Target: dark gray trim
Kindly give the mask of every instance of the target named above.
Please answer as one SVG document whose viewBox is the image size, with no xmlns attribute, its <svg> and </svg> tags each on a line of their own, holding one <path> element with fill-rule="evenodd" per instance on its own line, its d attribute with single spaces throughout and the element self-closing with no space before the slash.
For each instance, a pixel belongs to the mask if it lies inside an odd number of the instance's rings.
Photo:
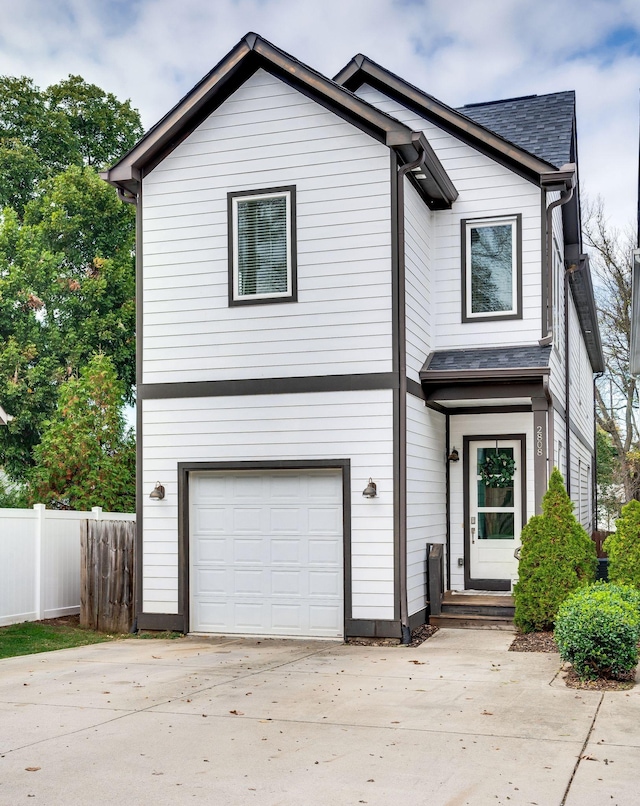
<svg viewBox="0 0 640 806">
<path fill-rule="evenodd" d="M 137 630 L 167 631 L 171 631 L 184 633 L 184 619 L 182 614 L 146 613 L 142 612 L 137 615 Z"/>
<path fill-rule="evenodd" d="M 541 187 L 541 208 L 540 212 L 541 232 L 540 255 L 541 277 L 541 293 L 540 302 L 541 324 L 541 339 L 545 339 L 548 334 L 548 329 L 547 325 L 548 319 L 549 299 L 548 274 L 546 264 L 547 236 L 547 219 L 546 215 L 547 203 L 547 191 Z"/>
<path fill-rule="evenodd" d="M 261 68 L 274 75 L 384 144 L 400 150 L 405 160 L 414 160 L 420 150 L 415 143 L 419 135 L 397 120 L 364 101 L 334 82 L 300 62 L 254 33 L 249 33 L 192 89 L 117 163 L 102 175 L 105 181 L 136 193 L 140 171 L 144 168 L 148 172 L 159 163 L 256 71 Z"/>
<path fill-rule="evenodd" d="M 423 401 L 426 399 L 424 390 L 421 384 L 417 382 L 412 379 L 407 377 L 406 379 L 407 393 Z"/>
<path fill-rule="evenodd" d="M 489 381 L 512 381 L 527 380 L 549 375 L 550 367 L 544 366 L 542 367 L 510 367 L 506 368 L 500 367 L 492 367 L 476 369 L 442 370 L 421 369 L 420 374 L 422 384 L 429 384 L 439 381 L 446 381 L 462 383 Z"/>
<path fill-rule="evenodd" d="M 434 401 L 430 401 L 425 398 L 425 406 L 430 409 L 439 413 L 446 415 L 450 410 Z"/>
<path fill-rule="evenodd" d="M 146 384 L 138 386 L 138 399 L 163 399 L 242 396 L 250 395 L 348 391 L 364 391 L 386 389 L 395 389 L 399 387 L 399 380 L 396 373 L 383 373 L 357 374 L 319 376 L 252 379 Z"/>
<path fill-rule="evenodd" d="M 427 402 L 433 401 L 443 403 L 449 400 L 490 399 L 511 398 L 531 398 L 541 393 L 542 383 L 526 383 L 506 382 L 502 383 L 472 383 L 456 385 L 447 385 L 443 383 L 438 385 L 423 381 L 427 397 Z M 455 408 L 447 410 L 454 412 Z"/>
<path fill-rule="evenodd" d="M 522 319 L 523 302 L 522 297 L 523 276 L 522 259 L 522 213 L 514 214 L 476 217 L 467 219 L 461 219 L 461 256 L 462 278 L 461 285 L 462 310 L 461 322 L 468 323 L 495 321 L 504 321 Z M 467 257 L 466 243 L 467 225 L 477 221 L 489 221 L 501 219 L 515 219 L 516 227 L 516 263 L 514 277 L 516 284 L 516 313 L 502 314 L 496 312 L 488 315 L 470 316 L 467 311 Z"/>
<path fill-rule="evenodd" d="M 227 193 L 227 228 L 228 250 L 228 303 L 229 307 L 263 304 L 270 304 L 288 302 L 297 302 L 298 297 L 297 280 L 297 246 L 296 185 L 285 186 L 239 191 L 231 191 Z M 289 237 L 291 262 L 289 269 L 291 282 L 291 295 L 254 299 L 236 299 L 234 283 L 234 250 L 233 246 L 234 236 L 234 226 L 233 203 L 234 198 L 266 194 L 272 193 L 289 193 L 290 205 Z"/>
<path fill-rule="evenodd" d="M 445 489 L 446 531 L 445 535 L 446 553 L 446 591 L 451 589 L 451 504 L 450 463 L 448 459 L 452 448 L 450 440 L 450 415 L 448 411 L 445 411 L 445 434 L 446 456 L 444 457 L 445 463 Z"/>
<path fill-rule="evenodd" d="M 534 474 L 534 490 L 535 514 L 540 514 L 542 510 L 542 499 L 547 490 L 548 478 L 548 431 L 549 403 L 545 397 L 532 398 L 534 437 L 533 435 Z"/>
<path fill-rule="evenodd" d="M 399 101 L 408 108 L 494 160 L 530 181 L 540 185 L 542 175 L 553 170 L 553 166 L 518 147 L 400 78 L 361 54 L 359 54 L 336 75 L 334 80 L 354 92 L 365 83 L 378 89 L 389 97 Z"/>
<path fill-rule="evenodd" d="M 212 471 L 219 472 L 265 471 L 274 470 L 296 470 L 333 469 L 341 471 L 342 477 L 343 509 L 343 533 L 344 605 L 345 635 L 347 635 L 347 624 L 351 621 L 352 609 L 351 527 L 351 464 L 349 459 L 318 459 L 314 460 L 207 461 L 179 462 L 177 466 L 178 474 L 178 588 L 180 614 L 183 620 L 183 632 L 188 633 L 190 629 L 190 600 L 189 521 L 189 474 L 194 473 Z"/>
<path fill-rule="evenodd" d="M 450 416 L 465 415 L 488 414 L 530 413 L 532 409 L 531 405 L 524 404 L 511 406 L 506 405 L 502 406 L 492 406 L 464 407 L 450 408 L 446 410 Z"/>
<path fill-rule="evenodd" d="M 412 631 L 421 626 L 425 625 L 428 620 L 428 608 L 426 607 L 419 611 L 409 616 L 409 629 Z"/>
<path fill-rule="evenodd" d="M 364 619 L 351 619 L 346 622 L 345 629 L 345 637 L 392 638 L 396 638 L 400 639 L 402 634 L 400 619 L 388 620 Z"/>
<path fill-rule="evenodd" d="M 464 523 L 464 583 L 465 589 L 491 590 L 511 590 L 511 580 L 491 580 L 472 578 L 470 574 L 470 528 L 469 524 L 470 500 L 469 443 L 475 441 L 516 440 L 520 442 L 521 486 L 521 530 L 526 522 L 527 516 L 527 502 L 526 469 L 527 464 L 526 449 L 526 434 L 492 434 L 488 435 L 463 435 L 463 479 Z M 450 557 L 447 562 L 450 566 Z"/>
</svg>

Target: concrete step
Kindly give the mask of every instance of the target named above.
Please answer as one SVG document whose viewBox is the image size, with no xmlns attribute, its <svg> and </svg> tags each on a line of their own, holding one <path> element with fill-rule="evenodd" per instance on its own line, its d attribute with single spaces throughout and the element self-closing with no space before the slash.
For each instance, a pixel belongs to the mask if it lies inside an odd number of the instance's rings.
<svg viewBox="0 0 640 806">
<path fill-rule="evenodd" d="M 462 614 L 458 615 L 450 613 L 442 613 L 437 616 L 430 616 L 429 624 L 443 628 L 466 629 L 491 629 L 515 632 L 516 630 L 512 617 L 507 616 L 494 616 Z"/>
</svg>

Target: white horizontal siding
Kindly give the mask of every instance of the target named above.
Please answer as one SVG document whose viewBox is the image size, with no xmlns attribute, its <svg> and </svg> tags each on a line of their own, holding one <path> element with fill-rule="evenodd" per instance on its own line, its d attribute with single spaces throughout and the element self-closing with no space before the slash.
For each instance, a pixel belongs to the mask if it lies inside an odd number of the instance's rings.
<svg viewBox="0 0 640 806">
<path fill-rule="evenodd" d="M 425 568 L 427 543 L 446 543 L 446 515 L 445 416 L 425 407 L 424 402 L 407 394 L 407 570 L 408 612 L 410 616 L 426 607 L 426 573 Z"/>
<path fill-rule="evenodd" d="M 550 357 L 550 371 L 549 384 L 552 395 L 565 407 L 565 337 L 564 294 L 565 290 L 564 273 L 564 240 L 561 207 L 555 207 L 552 216 L 553 237 L 552 246 L 553 275 L 551 292 L 552 308 L 553 336 L 553 346 Z M 559 198 L 560 193 L 548 193 L 547 198 L 547 205 Z M 559 264 L 556 255 L 556 243 L 559 250 Z"/>
<path fill-rule="evenodd" d="M 390 150 L 278 79 L 260 69 L 172 152 L 143 181 L 143 382 L 150 383 L 297 376 L 390 371 L 392 358 L 391 325 Z M 298 302 L 228 307 L 227 192 L 287 185 L 296 186 Z"/>
<path fill-rule="evenodd" d="M 541 247 L 541 192 L 539 188 L 498 163 L 469 146 L 372 87 L 365 85 L 357 91 L 364 99 L 397 118 L 413 129 L 423 131 L 460 194 L 451 209 L 433 213 L 434 250 L 434 283 L 432 303 L 435 314 L 434 349 L 461 348 L 474 344 L 494 346 L 536 343 L 540 337 L 542 252 Z M 475 217 L 522 214 L 523 320 L 462 323 L 461 298 L 461 220 Z"/>
<path fill-rule="evenodd" d="M 250 396 L 245 397 L 148 400 L 143 403 L 143 491 L 150 491 L 158 479 L 166 487 L 166 498 L 159 502 L 143 497 L 144 566 L 143 607 L 145 612 L 177 612 L 178 534 L 177 462 L 219 461 L 351 459 L 352 515 L 353 618 L 394 619 L 393 570 L 394 566 L 393 515 L 393 438 L 392 391 L 379 391 Z M 378 498 L 370 500 L 363 498 L 362 492 L 370 476 L 378 484 Z"/>
<path fill-rule="evenodd" d="M 432 346 L 432 300 L 433 288 L 431 250 L 431 220 L 432 214 L 410 182 L 406 178 L 404 182 L 405 202 L 405 227 L 406 349 L 407 377 L 419 382 L 419 373 Z"/>
<path fill-rule="evenodd" d="M 533 413 L 452 415 L 450 419 L 450 447 L 456 447 L 462 458 L 463 436 L 513 434 L 525 434 L 526 468 L 527 512 L 523 514 L 523 524 L 534 514 L 534 508 L 533 419 Z M 450 463 L 450 478 L 451 586 L 452 590 L 464 590 L 464 568 L 457 565 L 458 558 L 464 557 L 464 515 L 463 474 L 467 471 L 463 461 Z"/>
<path fill-rule="evenodd" d="M 593 404 L 594 399 L 592 370 L 573 299 L 569 294 L 569 365 L 570 369 L 569 386 L 569 417 L 578 429 L 589 446 L 593 446 L 594 417 Z"/>
</svg>

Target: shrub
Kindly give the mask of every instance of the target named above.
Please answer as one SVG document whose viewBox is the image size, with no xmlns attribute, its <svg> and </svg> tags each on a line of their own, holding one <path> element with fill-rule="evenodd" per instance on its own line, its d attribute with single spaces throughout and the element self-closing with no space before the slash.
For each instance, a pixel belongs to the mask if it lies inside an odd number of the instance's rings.
<svg viewBox="0 0 640 806">
<path fill-rule="evenodd" d="M 597 564 L 595 544 L 573 515 L 573 504 L 566 492 L 560 472 L 555 467 L 550 478 L 548 489 L 542 501 L 542 514 L 532 517 L 522 530 L 519 568 L 519 580 L 514 589 L 515 611 L 515 623 L 524 632 L 552 629 L 560 605 L 573 590 L 594 581 Z"/>
<path fill-rule="evenodd" d="M 605 541 L 603 547 L 609 558 L 608 572 L 610 581 L 620 584 L 631 585 L 640 590 L 640 502 L 632 500 L 622 508 L 621 516 L 616 522 L 616 532 L 610 535 Z"/>
<path fill-rule="evenodd" d="M 609 583 L 597 583 L 572 593 L 559 608 L 556 622 L 555 637 L 562 659 L 571 663 L 581 680 L 616 677 L 634 669 L 638 661 L 638 641 L 640 637 L 640 592 L 629 586 L 620 586 Z"/>
</svg>

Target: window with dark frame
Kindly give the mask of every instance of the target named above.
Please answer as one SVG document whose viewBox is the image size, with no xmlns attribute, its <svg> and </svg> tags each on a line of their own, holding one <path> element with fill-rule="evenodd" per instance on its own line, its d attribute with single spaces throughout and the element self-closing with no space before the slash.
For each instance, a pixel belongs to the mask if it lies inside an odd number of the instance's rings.
<svg viewBox="0 0 640 806">
<path fill-rule="evenodd" d="M 295 188 L 289 187 L 234 193 L 229 193 L 230 292 L 229 297 L 230 304 L 247 304 L 265 302 L 291 301 L 296 299 L 295 242 Z"/>
<path fill-rule="evenodd" d="M 520 291 L 519 285 L 520 215 L 463 221 L 463 321 L 469 321 L 504 318 L 519 318 L 521 314 L 519 301 Z"/>
</svg>

